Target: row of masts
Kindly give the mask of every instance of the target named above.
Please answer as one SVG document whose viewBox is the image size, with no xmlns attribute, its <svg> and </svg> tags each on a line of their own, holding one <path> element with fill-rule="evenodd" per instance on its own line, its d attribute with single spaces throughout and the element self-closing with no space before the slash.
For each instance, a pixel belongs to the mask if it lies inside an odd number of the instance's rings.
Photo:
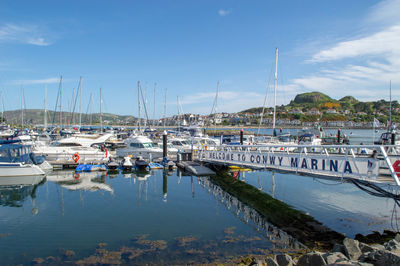
<svg viewBox="0 0 400 266">
<path fill-rule="evenodd" d="M 82 125 L 82 77 L 80 77 L 79 84 L 75 95 L 75 88 L 73 89 L 72 100 L 70 106 L 70 111 L 71 115 L 70 119 L 66 124 L 72 123 L 73 125 L 78 124 L 80 128 Z M 63 78 L 61 75 L 60 79 L 59 86 L 52 123 L 53 128 L 56 124 L 56 116 L 58 111 L 59 126 L 63 128 L 65 118 L 63 115 Z M 141 131 L 141 116 L 142 104 L 144 107 L 146 117 L 145 124 L 145 128 L 147 125 L 147 121 L 149 118 L 146 105 L 147 101 L 147 95 L 144 96 L 140 85 L 140 81 L 138 81 L 138 126 Z M 47 95 L 47 86 L 45 86 L 44 109 L 44 116 L 43 120 L 44 128 L 48 128 Z M 23 128 L 25 123 L 24 118 L 25 100 L 24 93 L 24 89 L 21 85 L 21 125 Z M 103 129 L 102 114 L 102 105 L 103 101 L 102 96 L 102 88 L 100 88 L 100 128 Z M 79 121 L 77 124 L 75 121 L 75 109 L 78 96 L 79 94 Z M 154 90 L 154 97 L 153 116 L 155 120 L 156 110 L 155 104 L 156 100 L 156 91 L 157 83 L 155 83 Z M 165 127 L 166 109 L 167 89 L 165 89 L 164 106 L 164 125 Z M 4 103 L 3 98 L 0 91 L 0 96 L 2 108 L 2 121 L 4 121 Z M 89 106 L 91 113 L 92 97 L 91 93 L 90 96 L 87 113 L 89 110 Z M 90 116 L 90 125 L 92 120 Z M 147 86 L 146 88 L 146 95 L 147 93 Z"/>
</svg>

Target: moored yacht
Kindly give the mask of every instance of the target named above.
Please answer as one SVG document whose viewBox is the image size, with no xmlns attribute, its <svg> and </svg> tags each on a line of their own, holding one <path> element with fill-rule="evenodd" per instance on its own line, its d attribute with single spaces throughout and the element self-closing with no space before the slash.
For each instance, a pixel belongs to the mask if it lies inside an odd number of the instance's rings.
<svg viewBox="0 0 400 266">
<path fill-rule="evenodd" d="M 38 157 L 33 154 L 29 145 L 24 145 L 19 141 L 15 140 L 13 141 L 0 141 L 0 178 L 8 177 L 21 176 L 45 176 L 45 172 L 38 166 L 44 162 L 44 157 Z"/>
<path fill-rule="evenodd" d="M 117 148 L 116 155 L 119 157 L 125 157 L 131 155 L 133 158 L 142 157 L 145 159 L 149 159 L 150 157 L 154 159 L 157 158 L 161 158 L 163 154 L 163 150 L 160 148 L 155 146 L 151 139 L 145 136 L 134 136 L 125 140 L 126 147 L 118 149 Z"/>
<path fill-rule="evenodd" d="M 94 163 L 104 163 L 108 161 L 110 155 L 106 149 L 101 150 L 97 148 L 85 146 L 77 142 L 61 142 L 57 141 L 47 146 L 38 146 L 34 147 L 33 153 L 36 155 L 42 155 L 46 156 L 47 161 L 52 164 L 61 164 Z"/>
</svg>

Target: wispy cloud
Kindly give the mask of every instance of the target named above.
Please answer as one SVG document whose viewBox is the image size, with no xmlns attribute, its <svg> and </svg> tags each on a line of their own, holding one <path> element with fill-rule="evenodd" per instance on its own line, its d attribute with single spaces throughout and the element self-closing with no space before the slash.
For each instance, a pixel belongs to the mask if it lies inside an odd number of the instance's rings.
<svg viewBox="0 0 400 266">
<path fill-rule="evenodd" d="M 371 35 L 357 39 L 348 41 L 341 42 L 328 49 L 319 52 L 313 56 L 311 61 L 316 62 L 322 62 L 364 56 L 368 55 L 369 56 L 381 55 L 387 57 L 396 55 L 397 57 L 400 53 L 400 25 L 396 25 L 389 28 Z"/>
<path fill-rule="evenodd" d="M 12 82 L 10 82 L 14 85 L 20 85 L 22 84 L 27 85 L 44 84 L 52 84 L 61 82 L 59 77 L 53 77 L 51 78 L 42 79 L 30 80 L 16 80 Z"/>
<path fill-rule="evenodd" d="M 219 9 L 218 12 L 219 16 L 226 16 L 230 14 L 231 12 L 231 10 L 229 9 Z"/>
<path fill-rule="evenodd" d="M 298 87 L 299 91 L 308 91 L 317 90 L 326 93 L 332 97 L 336 98 L 340 98 L 347 95 L 351 95 L 363 100 L 381 99 L 388 95 L 387 90 L 390 79 L 394 85 L 400 84 L 400 18 L 397 13 L 400 8 L 400 0 L 389 0 L 383 1 L 373 7 L 370 12 L 366 17 L 363 36 L 355 37 L 351 39 L 332 43 L 329 48 L 321 49 L 312 55 L 308 62 L 320 66 L 320 70 L 312 74 L 294 79 L 291 82 L 293 87 Z M 393 96 L 400 96 L 400 92 L 394 91 Z M 370 27 L 373 22 L 376 27 Z M 376 26 L 378 22 L 381 24 Z"/>
<path fill-rule="evenodd" d="M 367 22 L 374 24 L 387 25 L 387 24 L 391 25 L 396 24 L 400 22 L 399 9 L 400 11 L 400 1 L 398 0 L 386 0 L 380 2 L 374 6 L 372 7 L 370 12 L 367 16 Z"/>
<path fill-rule="evenodd" d="M 26 24 L 21 24 L 19 25 L 11 23 L 8 23 L 0 26 L 0 42 L 13 42 L 29 44 L 39 46 L 46 46 L 51 45 L 51 42 L 44 37 L 44 34 L 40 27 L 36 25 Z"/>
</svg>

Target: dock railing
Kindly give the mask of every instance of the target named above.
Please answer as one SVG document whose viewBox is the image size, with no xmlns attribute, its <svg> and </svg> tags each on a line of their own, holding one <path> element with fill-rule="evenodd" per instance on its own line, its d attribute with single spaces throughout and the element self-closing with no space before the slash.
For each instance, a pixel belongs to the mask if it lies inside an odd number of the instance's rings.
<svg viewBox="0 0 400 266">
<path fill-rule="evenodd" d="M 312 175 L 327 176 L 339 178 L 352 178 L 361 180 L 365 180 L 376 183 L 387 183 L 393 185 L 400 186 L 399 175 L 400 177 L 400 146 L 393 145 L 294 145 L 270 144 L 272 145 L 224 145 L 211 147 L 199 150 L 197 158 L 201 161 L 217 164 L 241 166 L 256 169 L 272 169 Z"/>
</svg>

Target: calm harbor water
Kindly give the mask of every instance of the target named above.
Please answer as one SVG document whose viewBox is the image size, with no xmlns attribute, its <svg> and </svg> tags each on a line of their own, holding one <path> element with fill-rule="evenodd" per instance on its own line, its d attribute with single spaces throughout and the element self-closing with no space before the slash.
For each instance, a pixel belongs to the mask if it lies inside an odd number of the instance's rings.
<svg viewBox="0 0 400 266">
<path fill-rule="evenodd" d="M 252 253 L 261 254 L 279 248 L 296 248 L 302 246 L 284 232 L 262 220 L 254 211 L 239 202 L 214 184 L 206 177 L 187 176 L 178 171 L 168 173 L 163 170 L 156 170 L 148 173 L 144 172 L 125 174 L 83 173 L 76 181 L 72 171 L 55 171 L 49 174 L 43 182 L 35 186 L 9 188 L 0 186 L 0 264 L 29 264 L 34 258 L 59 257 L 66 257 L 65 250 L 73 250 L 75 254 L 71 259 L 76 260 L 86 258 L 94 254 L 99 243 L 106 243 L 107 250 L 117 251 L 126 246 L 147 251 L 134 259 L 134 263 L 155 262 L 172 263 L 207 262 L 220 258 Z M 374 230 L 393 229 L 392 213 L 394 205 L 393 200 L 375 197 L 361 191 L 351 184 L 343 184 L 301 176 L 256 171 L 240 173 L 240 178 L 267 193 L 311 215 L 321 222 L 335 230 L 351 237 L 358 233 L 367 234 Z"/>
</svg>

